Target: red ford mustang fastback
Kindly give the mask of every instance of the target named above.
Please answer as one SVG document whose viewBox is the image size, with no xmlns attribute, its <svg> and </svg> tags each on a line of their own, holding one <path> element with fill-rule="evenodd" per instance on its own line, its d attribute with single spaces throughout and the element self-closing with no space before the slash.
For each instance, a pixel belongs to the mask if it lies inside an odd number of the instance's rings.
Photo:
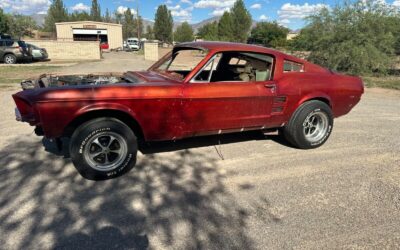
<svg viewBox="0 0 400 250">
<path fill-rule="evenodd" d="M 181 43 L 147 71 L 129 72 L 123 74 L 42 76 L 38 79 L 22 82 L 23 91 L 13 95 L 17 107 L 16 112 L 17 120 L 27 122 L 36 127 L 36 134 L 55 139 L 70 137 L 69 153 L 76 168 L 83 177 L 94 180 L 103 180 L 117 177 L 131 170 L 136 162 L 138 143 L 144 142 L 173 140 L 197 136 L 255 130 L 275 129 L 280 131 L 291 144 L 302 149 L 309 149 L 318 147 L 325 143 L 332 131 L 333 119 L 346 114 L 359 102 L 364 90 L 362 80 L 357 77 L 341 75 L 316 65 L 289 55 L 267 48 L 242 44 L 210 42 Z"/>
</svg>

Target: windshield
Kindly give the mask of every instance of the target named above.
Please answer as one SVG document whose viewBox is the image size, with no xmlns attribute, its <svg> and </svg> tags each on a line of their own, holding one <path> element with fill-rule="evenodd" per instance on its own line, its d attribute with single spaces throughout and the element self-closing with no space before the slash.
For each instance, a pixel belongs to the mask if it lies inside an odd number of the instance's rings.
<svg viewBox="0 0 400 250">
<path fill-rule="evenodd" d="M 182 49 L 174 51 L 170 56 L 166 58 L 161 62 L 160 62 L 158 66 L 152 69 L 158 72 L 170 74 L 181 79 L 184 79 L 202 60 L 206 57 L 207 53 L 206 51 L 198 49 Z"/>
<path fill-rule="evenodd" d="M 128 44 L 133 45 L 137 45 L 138 43 L 138 41 L 134 40 L 128 40 Z"/>
<path fill-rule="evenodd" d="M 27 44 L 27 46 L 32 48 L 32 49 L 36 50 L 40 49 L 36 46 L 31 44 Z"/>
</svg>

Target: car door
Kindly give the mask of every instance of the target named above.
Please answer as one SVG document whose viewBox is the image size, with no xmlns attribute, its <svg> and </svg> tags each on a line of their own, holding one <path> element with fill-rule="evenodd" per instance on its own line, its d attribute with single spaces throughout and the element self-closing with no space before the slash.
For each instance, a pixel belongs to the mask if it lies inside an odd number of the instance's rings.
<svg viewBox="0 0 400 250">
<path fill-rule="evenodd" d="M 187 136 L 242 131 L 249 129 L 258 129 L 263 127 L 265 123 L 265 119 L 271 114 L 272 102 L 272 98 L 275 94 L 272 81 L 234 81 L 232 80 L 211 82 L 212 74 L 203 73 L 209 68 L 210 72 L 215 72 L 218 55 L 215 55 L 197 75 L 198 76 L 208 76 L 208 79 L 196 79 L 196 76 L 184 87 L 183 92 L 183 111 L 185 124 L 184 128 Z"/>
<path fill-rule="evenodd" d="M 5 48 L 4 45 L 5 42 L 0 40 L 0 61 L 3 61 L 4 53 Z"/>
</svg>

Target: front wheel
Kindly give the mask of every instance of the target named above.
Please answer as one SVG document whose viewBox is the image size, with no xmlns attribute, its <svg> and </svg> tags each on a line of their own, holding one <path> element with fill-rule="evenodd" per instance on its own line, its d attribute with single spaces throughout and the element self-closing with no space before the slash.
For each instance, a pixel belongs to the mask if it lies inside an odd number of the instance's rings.
<svg viewBox="0 0 400 250">
<path fill-rule="evenodd" d="M 117 119 L 109 118 L 100 118 L 86 122 L 76 129 L 71 138 L 70 149 L 70 153 L 73 163 L 80 174 L 85 178 L 91 180 L 103 180 L 115 178 L 124 174 L 131 170 L 136 165 L 137 149 L 137 139 L 132 130 L 125 124 Z"/>
<path fill-rule="evenodd" d="M 333 126 L 333 115 L 330 107 L 325 103 L 317 100 L 313 100 L 303 104 L 299 107 L 283 130 L 285 138 L 294 146 L 303 149 L 313 149 L 322 146 L 328 139 L 331 133 Z"/>
</svg>

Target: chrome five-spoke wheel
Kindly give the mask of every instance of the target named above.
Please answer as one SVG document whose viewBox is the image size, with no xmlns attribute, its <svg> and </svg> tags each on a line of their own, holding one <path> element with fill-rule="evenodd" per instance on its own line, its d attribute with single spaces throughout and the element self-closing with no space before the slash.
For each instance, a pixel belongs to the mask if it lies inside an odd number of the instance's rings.
<svg viewBox="0 0 400 250">
<path fill-rule="evenodd" d="M 101 171 L 111 171 L 120 166 L 127 156 L 128 148 L 126 140 L 116 133 L 112 132 L 106 132 L 97 135 L 91 138 L 86 145 L 84 149 L 84 157 L 89 166 L 96 170 Z"/>
<path fill-rule="evenodd" d="M 328 116 L 324 113 L 319 111 L 311 114 L 307 117 L 303 124 L 303 128 L 304 134 L 307 140 L 312 143 L 317 142 L 322 139 L 327 134 L 329 123 Z"/>
</svg>

